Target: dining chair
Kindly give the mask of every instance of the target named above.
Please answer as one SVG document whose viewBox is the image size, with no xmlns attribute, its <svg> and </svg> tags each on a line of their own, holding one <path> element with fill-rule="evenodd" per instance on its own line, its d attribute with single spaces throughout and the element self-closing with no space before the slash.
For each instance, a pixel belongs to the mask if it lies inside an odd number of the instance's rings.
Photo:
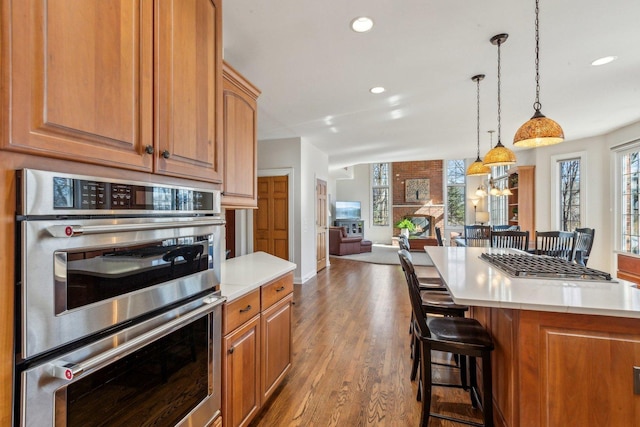
<svg viewBox="0 0 640 427">
<path fill-rule="evenodd" d="M 578 264 L 586 266 L 588 261 L 593 244 L 595 232 L 595 229 L 591 228 L 576 228 L 575 231 L 577 233 L 575 246 L 572 257 L 572 260 Z"/>
<path fill-rule="evenodd" d="M 491 230 L 491 248 L 511 248 L 523 251 L 528 251 L 529 245 L 529 231 L 495 231 Z"/>
<path fill-rule="evenodd" d="M 493 232 L 494 231 L 520 231 L 520 226 L 518 225 L 512 225 L 506 224 L 504 225 L 495 225 L 491 226 Z"/>
<path fill-rule="evenodd" d="M 536 231 L 535 248 L 535 255 L 545 255 L 572 261 L 576 242 L 576 232 L 556 231 L 546 231 L 544 232 Z"/>
<path fill-rule="evenodd" d="M 439 246 L 444 246 L 440 227 L 435 227 L 435 233 L 438 247 Z"/>
<path fill-rule="evenodd" d="M 480 247 L 489 246 L 490 239 L 491 227 L 482 225 L 466 225 L 465 228 L 464 234 L 465 245 L 469 247 Z"/>
<path fill-rule="evenodd" d="M 414 320 L 415 345 L 419 350 L 420 381 L 418 385 L 422 406 L 420 427 L 428 427 L 430 417 L 471 425 L 493 427 L 493 421 L 491 353 L 495 347 L 490 334 L 477 320 L 463 317 L 443 317 L 429 316 L 423 304 L 412 263 L 406 258 L 406 254 L 399 251 L 401 262 L 406 272 L 407 282 Z M 468 389 L 470 394 L 471 406 L 482 410 L 484 420 L 481 424 L 467 419 L 431 412 L 431 404 L 432 390 L 434 386 L 452 387 Z M 435 351 L 455 354 L 460 356 L 460 361 L 464 360 L 469 369 L 468 384 L 466 379 L 461 379 L 461 384 L 438 383 L 433 381 L 432 372 L 432 353 Z M 479 393 L 477 378 L 476 358 L 481 358 L 482 394 Z M 463 416 L 469 414 L 466 409 Z"/>
</svg>

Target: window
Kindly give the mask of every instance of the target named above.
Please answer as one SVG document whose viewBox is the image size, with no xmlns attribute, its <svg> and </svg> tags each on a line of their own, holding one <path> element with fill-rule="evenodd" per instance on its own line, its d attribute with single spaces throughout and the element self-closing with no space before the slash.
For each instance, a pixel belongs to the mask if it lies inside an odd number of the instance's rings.
<svg viewBox="0 0 640 427">
<path fill-rule="evenodd" d="M 572 231 L 577 227 L 581 227 L 580 196 L 580 158 L 572 159 L 558 161 L 559 185 L 560 183 L 559 191 L 560 201 L 559 199 L 560 229 L 564 231 Z"/>
<path fill-rule="evenodd" d="M 490 195 L 489 201 L 491 224 L 494 225 L 504 225 L 508 224 L 508 197 L 502 195 L 503 190 L 508 187 L 507 176 L 508 166 L 504 165 L 502 166 L 492 167 L 493 186 L 498 189 L 499 193 L 496 195 Z"/>
<path fill-rule="evenodd" d="M 551 226 L 558 230 L 567 231 L 572 231 L 577 227 L 584 227 L 587 225 L 585 211 L 585 191 L 583 179 L 582 166 L 585 162 L 586 156 L 586 152 L 575 152 L 552 156 L 551 161 L 551 207 L 552 219 Z"/>
<path fill-rule="evenodd" d="M 620 225 L 620 235 L 619 249 L 624 252 L 636 254 L 640 253 L 639 246 L 640 227 L 639 198 L 640 158 L 640 145 L 636 144 L 631 148 L 618 153 L 618 160 L 617 164 L 619 183 L 619 201 L 617 205 L 618 211 L 618 217 Z"/>
<path fill-rule="evenodd" d="M 464 160 L 448 160 L 446 169 L 447 189 L 447 225 L 455 227 L 465 225 L 465 167 Z"/>
<path fill-rule="evenodd" d="M 389 226 L 389 163 L 376 163 L 372 165 L 372 210 L 373 216 L 372 224 L 375 226 Z"/>
</svg>

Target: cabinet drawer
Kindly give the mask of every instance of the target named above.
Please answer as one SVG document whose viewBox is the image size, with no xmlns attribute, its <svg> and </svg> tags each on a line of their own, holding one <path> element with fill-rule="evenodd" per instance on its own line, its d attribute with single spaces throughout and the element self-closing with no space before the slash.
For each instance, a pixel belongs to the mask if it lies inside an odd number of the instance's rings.
<svg viewBox="0 0 640 427">
<path fill-rule="evenodd" d="M 261 287 L 262 299 L 262 310 L 264 310 L 283 298 L 292 292 L 293 292 L 293 273 L 290 273 L 277 279 L 272 282 Z"/>
<path fill-rule="evenodd" d="M 256 290 L 240 298 L 229 303 L 226 303 L 224 307 L 223 335 L 225 335 L 232 331 L 256 315 L 260 313 L 260 292 L 257 288 Z"/>
</svg>

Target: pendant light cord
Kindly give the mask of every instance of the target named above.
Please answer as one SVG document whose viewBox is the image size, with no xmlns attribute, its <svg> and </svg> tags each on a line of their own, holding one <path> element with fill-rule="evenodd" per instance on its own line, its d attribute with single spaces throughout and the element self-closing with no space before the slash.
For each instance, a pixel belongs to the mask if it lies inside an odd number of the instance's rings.
<svg viewBox="0 0 640 427">
<path fill-rule="evenodd" d="M 501 142 L 501 62 L 500 47 L 503 41 L 499 40 L 497 42 L 498 59 L 497 76 L 497 97 L 498 113 L 497 117 L 498 127 L 498 144 L 502 143 Z"/>
<path fill-rule="evenodd" d="M 476 80 L 477 86 L 477 157 L 479 160 L 480 156 L 480 151 L 479 147 L 480 141 L 480 82 L 481 78 L 477 78 Z"/>
<path fill-rule="evenodd" d="M 536 95 L 534 105 L 533 103 L 534 110 L 539 111 L 541 110 L 541 103 L 539 102 L 540 94 L 540 87 L 539 80 L 540 82 L 539 65 L 539 0 L 535 0 L 535 52 L 536 86 Z"/>
</svg>

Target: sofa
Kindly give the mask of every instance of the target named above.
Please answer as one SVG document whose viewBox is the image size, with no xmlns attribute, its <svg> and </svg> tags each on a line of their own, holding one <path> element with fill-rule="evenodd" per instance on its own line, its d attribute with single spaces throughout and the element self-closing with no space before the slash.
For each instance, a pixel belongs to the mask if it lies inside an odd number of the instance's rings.
<svg viewBox="0 0 640 427">
<path fill-rule="evenodd" d="M 329 251 L 330 255 L 348 255 L 371 251 L 371 242 L 367 240 L 363 240 L 362 236 L 355 236 L 349 237 L 344 227 L 329 227 Z"/>
</svg>

